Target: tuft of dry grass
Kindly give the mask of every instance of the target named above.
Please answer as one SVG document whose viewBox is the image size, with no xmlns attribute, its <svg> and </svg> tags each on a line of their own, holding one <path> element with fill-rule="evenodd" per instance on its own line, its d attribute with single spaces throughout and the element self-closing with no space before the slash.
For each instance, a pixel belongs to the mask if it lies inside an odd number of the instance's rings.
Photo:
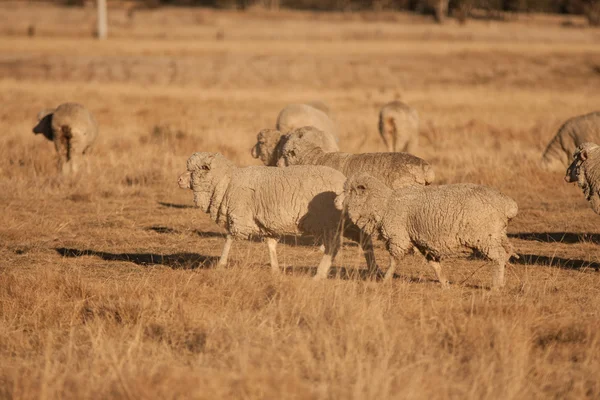
<svg viewBox="0 0 600 400">
<path fill-rule="evenodd" d="M 123 19 L 126 11 L 111 10 L 114 38 L 103 43 L 73 38 L 87 27 L 67 21 L 91 21 L 88 9 L 60 9 L 20 4 L 0 13 L 0 121 L 4 127 L 0 145 L 0 398 L 378 398 L 599 398 L 600 357 L 600 235 L 596 218 L 578 189 L 564 183 L 561 175 L 543 172 L 536 165 L 546 144 L 566 118 L 599 108 L 597 30 L 562 29 L 554 18 L 518 18 L 515 22 L 436 27 L 406 16 L 367 22 L 337 14 L 251 14 L 178 9 L 137 12 L 131 21 Z M 266 244 L 251 241 L 234 243 L 231 267 L 223 271 L 212 268 L 224 242 L 224 232 L 193 206 L 190 193 L 178 189 L 176 179 L 193 151 L 219 151 L 240 165 L 259 165 L 249 154 L 258 130 L 274 125 L 277 113 L 286 103 L 319 99 L 330 105 L 340 126 L 342 150 L 353 152 L 384 151 L 377 133 L 377 114 L 381 105 L 397 97 L 417 108 L 421 117 L 421 155 L 434 166 L 438 183 L 473 182 L 496 187 L 517 200 L 520 210 L 508 233 L 520 257 L 507 270 L 507 288 L 498 294 L 488 290 L 492 270 L 477 259 L 449 259 L 443 264 L 452 286 L 443 291 L 419 256 L 407 256 L 390 285 L 362 278 L 363 259 L 356 246 L 347 243 L 336 261 L 331 278 L 322 283 L 310 280 L 321 254 L 310 240 L 287 238 L 278 251 L 286 272 L 274 277 L 269 271 Z M 57 178 L 53 145 L 30 132 L 39 109 L 68 101 L 81 101 L 95 114 L 102 130 L 84 173 L 72 179 Z M 33 18 L 40 23 L 33 38 L 14 37 Z M 382 267 L 388 261 L 384 247 L 377 243 L 376 256 Z M 50 17 L 60 12 L 66 22 L 56 25 Z M 225 32 L 221 41 L 212 40 L 216 28 Z"/>
</svg>

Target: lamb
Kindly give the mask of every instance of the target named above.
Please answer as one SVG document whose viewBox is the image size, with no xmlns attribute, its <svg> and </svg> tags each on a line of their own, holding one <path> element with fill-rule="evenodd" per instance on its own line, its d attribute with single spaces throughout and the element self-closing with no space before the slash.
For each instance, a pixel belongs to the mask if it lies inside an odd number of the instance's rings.
<svg viewBox="0 0 600 400">
<path fill-rule="evenodd" d="M 578 146 L 573 155 L 573 160 L 571 164 L 567 169 L 565 177 L 565 182 L 577 182 L 578 186 L 580 187 L 594 212 L 600 215 L 600 146 L 594 143 L 587 142 Z"/>
<path fill-rule="evenodd" d="M 271 129 L 262 129 L 257 135 L 257 142 L 250 152 L 252 156 L 259 159 L 267 166 L 276 166 L 277 162 L 281 156 L 281 150 L 288 136 L 277 130 Z M 320 147 L 326 152 L 340 151 L 336 140 L 333 135 L 326 133 L 322 131 L 318 131 L 318 134 L 312 135 L 309 140 Z"/>
<path fill-rule="evenodd" d="M 64 103 L 52 110 L 50 109 L 41 111 L 38 115 L 38 123 L 33 129 L 34 134 L 42 134 L 49 140 L 53 141 L 58 155 L 58 168 L 60 172 L 64 174 L 77 172 L 81 163 L 83 156 L 89 152 L 98 134 L 98 126 L 93 116 L 83 105 L 76 103 Z"/>
<path fill-rule="evenodd" d="M 337 130 L 335 124 L 326 113 L 308 104 L 290 104 L 281 110 L 277 118 L 276 125 L 276 129 L 283 133 L 287 133 L 291 130 L 305 126 L 313 126 L 333 137 L 336 141 L 337 146 Z"/>
<path fill-rule="evenodd" d="M 484 186 L 472 184 L 457 184 L 433 186 L 413 186 L 392 190 L 380 180 L 367 174 L 360 174 L 348 179 L 344 187 L 344 192 L 336 197 L 336 208 L 344 210 L 352 221 L 367 234 L 377 234 L 383 240 L 392 258 L 385 279 L 391 279 L 394 273 L 396 262 L 414 247 L 425 256 L 443 287 L 448 287 L 448 282 L 442 272 L 440 261 L 443 257 L 470 249 L 497 263 L 493 276 L 492 287 L 498 289 L 504 285 L 504 272 L 505 264 L 514 252 L 506 234 L 508 221 L 516 216 L 518 209 L 516 202 L 507 196 L 493 189 Z"/>
<path fill-rule="evenodd" d="M 586 142 L 600 142 L 600 111 L 587 114 L 571 118 L 564 123 L 550 142 L 544 152 L 540 162 L 540 166 L 547 171 L 562 171 L 569 166 L 573 154 L 578 146 Z"/>
<path fill-rule="evenodd" d="M 419 134 L 419 117 L 417 111 L 403 102 L 398 101 L 394 101 L 384 105 L 379 114 L 379 132 L 382 139 L 389 152 L 394 152 L 399 151 L 411 153 L 415 152 L 418 146 Z"/>
<path fill-rule="evenodd" d="M 349 177 L 359 172 L 367 172 L 380 179 L 387 185 L 394 189 L 407 185 L 416 184 L 427 185 L 433 182 L 435 175 L 430 165 L 422 159 L 407 153 L 373 153 L 353 154 L 338 152 L 327 152 L 307 139 L 312 137 L 319 132 L 313 127 L 305 127 L 295 130 L 290 133 L 281 151 L 282 155 L 278 162 L 278 166 L 301 165 L 322 165 L 330 167 L 342 172 L 345 176 Z"/>
<path fill-rule="evenodd" d="M 187 160 L 187 171 L 179 176 L 179 187 L 193 190 L 195 204 L 211 216 L 212 220 L 227 230 L 227 239 L 217 266 L 226 266 L 233 239 L 246 239 L 253 236 L 266 238 L 272 271 L 279 271 L 276 250 L 278 238 L 283 235 L 311 234 L 322 241 L 325 249 L 315 279 L 325 278 L 340 246 L 339 234 L 340 226 L 344 226 L 341 213 L 334 205 L 335 194 L 342 191 L 345 178 L 340 172 L 321 166 L 302 166 L 286 168 L 277 168 L 260 166 L 239 168 L 219 153 L 197 152 Z M 344 236 L 361 243 L 369 270 L 376 273 L 377 267 L 370 238 L 360 241 L 360 229 L 348 222 L 342 230 Z"/>
</svg>

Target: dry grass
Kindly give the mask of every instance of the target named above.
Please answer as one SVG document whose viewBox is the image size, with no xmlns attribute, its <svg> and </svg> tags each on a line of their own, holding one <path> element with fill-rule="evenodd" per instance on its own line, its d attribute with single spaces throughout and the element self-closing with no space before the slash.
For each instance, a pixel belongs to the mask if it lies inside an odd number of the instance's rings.
<svg viewBox="0 0 600 400">
<path fill-rule="evenodd" d="M 53 8 L 20 5 L 0 12 L 3 34 L 19 35 L 30 21 L 40 21 L 39 38 L 0 37 L 0 203 L 0 398 L 498 398 L 600 398 L 600 282 L 599 217 L 592 212 L 578 189 L 563 183 L 560 174 L 543 173 L 535 166 L 546 143 L 566 118 L 600 108 L 600 51 L 589 45 L 598 39 L 598 30 L 561 28 L 554 18 L 520 19 L 512 23 L 437 27 L 403 16 L 369 22 L 336 14 L 248 14 L 179 9 L 136 13 L 133 20 L 112 30 L 120 38 L 103 43 L 68 37 L 92 28 L 75 22 L 90 10 L 70 10 L 62 14 Z M 474 182 L 495 186 L 516 199 L 521 211 L 510 227 L 510 237 L 522 259 L 509 268 L 507 288 L 499 294 L 489 293 L 490 271 L 480 260 L 451 259 L 444 263 L 452 288 L 443 291 L 418 256 L 407 257 L 391 285 L 360 278 L 364 262 L 353 245 L 344 247 L 331 278 L 324 283 L 309 280 L 321 255 L 316 247 L 292 240 L 280 246 L 280 261 L 288 267 L 285 275 L 271 276 L 265 244 L 241 241 L 233 246 L 231 268 L 221 272 L 210 268 L 224 241 L 222 230 L 192 206 L 191 194 L 177 189 L 176 180 L 192 151 L 219 151 L 242 165 L 258 164 L 248 154 L 258 130 L 273 125 L 277 111 L 288 102 L 320 99 L 332 106 L 340 126 L 342 149 L 355 152 L 384 150 L 376 133 L 378 109 L 383 103 L 398 97 L 412 104 L 421 113 L 422 155 L 433 163 L 439 182 Z M 31 133 L 38 109 L 69 100 L 84 102 L 96 115 L 102 130 L 87 173 L 70 182 L 56 179 L 52 144 Z M 225 41 L 212 41 L 217 27 L 225 29 Z M 388 255 L 378 244 L 377 259 L 384 266 Z M 125 16 L 114 11 L 113 21 Z"/>
</svg>

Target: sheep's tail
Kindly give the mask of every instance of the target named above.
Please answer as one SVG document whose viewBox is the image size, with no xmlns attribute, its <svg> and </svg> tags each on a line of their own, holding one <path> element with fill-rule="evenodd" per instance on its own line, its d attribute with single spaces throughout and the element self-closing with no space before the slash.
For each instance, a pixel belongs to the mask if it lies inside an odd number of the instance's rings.
<svg viewBox="0 0 600 400">
<path fill-rule="evenodd" d="M 71 140 L 73 136 L 72 130 L 70 126 L 66 125 L 62 125 L 60 129 L 61 129 L 62 134 L 61 136 L 66 148 L 66 154 L 67 160 L 71 160 Z"/>
</svg>

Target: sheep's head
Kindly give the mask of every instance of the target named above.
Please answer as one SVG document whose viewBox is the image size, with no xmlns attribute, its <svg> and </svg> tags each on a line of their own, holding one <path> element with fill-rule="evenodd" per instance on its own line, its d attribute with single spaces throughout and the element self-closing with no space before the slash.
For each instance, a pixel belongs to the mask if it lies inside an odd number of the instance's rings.
<svg viewBox="0 0 600 400">
<path fill-rule="evenodd" d="M 289 132 L 281 150 L 281 156 L 277 162 L 278 167 L 302 164 L 302 155 L 318 150 L 322 150 L 321 146 L 324 133 L 315 127 L 309 126 L 298 128 Z"/>
<path fill-rule="evenodd" d="M 345 210 L 349 217 L 353 222 L 367 233 L 372 234 L 380 226 L 387 203 L 393 191 L 382 182 L 369 174 L 361 173 L 347 179 L 344 186 L 344 192 L 336 197 L 335 204 L 336 208 Z"/>
<path fill-rule="evenodd" d="M 251 151 L 252 157 L 260 159 L 265 165 L 270 166 L 276 165 L 279 155 L 277 151 L 281 140 L 284 136 L 280 131 L 271 129 L 262 129 L 257 135 L 257 142 Z"/>
<path fill-rule="evenodd" d="M 32 130 L 34 134 L 43 134 L 48 140 L 53 140 L 53 133 L 51 124 L 54 111 L 54 109 L 45 109 L 41 111 L 37 114 L 38 123 Z"/>
<path fill-rule="evenodd" d="M 231 170 L 235 166 L 220 153 L 198 152 L 192 155 L 187 161 L 187 171 L 180 175 L 179 180 L 179 185 L 181 188 L 194 190 L 194 201 L 197 206 L 203 209 L 204 212 L 208 212 L 213 198 L 213 194 L 217 186 L 222 179 L 230 175 Z"/>
<path fill-rule="evenodd" d="M 565 181 L 569 183 L 576 182 L 580 183 L 581 187 L 581 179 L 583 178 L 583 174 L 581 174 L 581 167 L 584 162 L 589 158 L 590 152 L 598 147 L 595 143 L 586 142 L 578 146 L 573 154 L 571 163 L 567 169 L 565 177 L 564 176 Z"/>
<path fill-rule="evenodd" d="M 566 171 L 565 182 L 576 182 L 583 192 L 586 198 L 590 203 L 593 209 L 596 213 L 600 214 L 600 152 L 600 147 L 593 143 L 588 142 L 578 146 L 573 155 L 573 161 Z"/>
</svg>

